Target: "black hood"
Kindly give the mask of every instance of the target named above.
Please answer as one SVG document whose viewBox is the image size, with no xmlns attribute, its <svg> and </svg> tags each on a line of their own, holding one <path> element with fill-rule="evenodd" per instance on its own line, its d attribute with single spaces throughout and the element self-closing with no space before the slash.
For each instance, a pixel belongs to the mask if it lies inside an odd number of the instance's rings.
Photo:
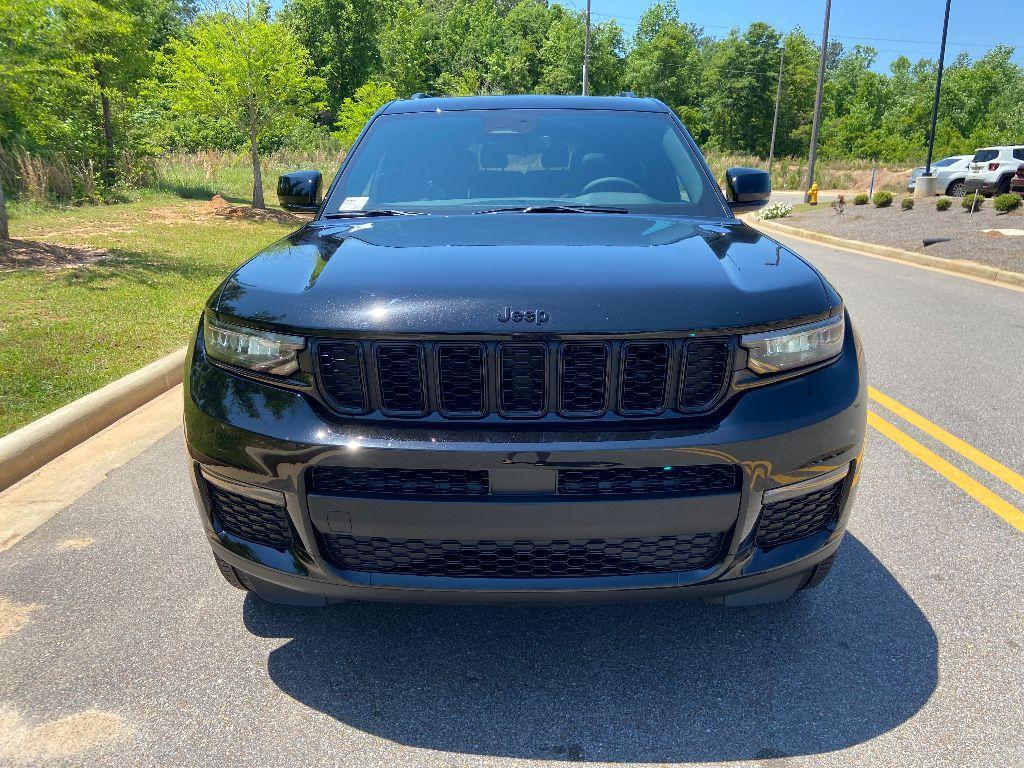
<svg viewBox="0 0 1024 768">
<path fill-rule="evenodd" d="M 213 309 L 229 317 L 301 331 L 359 331 L 389 333 L 505 333 L 509 332 L 602 333 L 718 329 L 759 326 L 833 311 L 839 299 L 812 267 L 785 248 L 738 221 L 720 222 L 614 214 L 519 214 L 431 215 L 313 222 L 257 255 L 234 273 L 213 300 Z M 547 322 L 500 322 L 506 309 L 546 313 Z"/>
</svg>

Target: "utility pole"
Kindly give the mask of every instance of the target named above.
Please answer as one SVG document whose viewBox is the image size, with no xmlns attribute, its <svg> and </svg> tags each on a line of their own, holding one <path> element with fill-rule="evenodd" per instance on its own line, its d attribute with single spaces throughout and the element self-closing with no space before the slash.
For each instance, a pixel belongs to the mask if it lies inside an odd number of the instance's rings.
<svg viewBox="0 0 1024 768">
<path fill-rule="evenodd" d="M 589 95 L 589 70 L 590 48 L 591 24 L 591 0 L 587 0 L 586 8 L 585 31 L 585 41 L 583 65 L 583 72 L 582 95 L 586 96 Z"/>
<path fill-rule="evenodd" d="M 773 162 L 776 140 L 777 129 L 780 107 L 784 60 L 784 49 L 780 49 L 780 64 L 773 122 L 768 163 L 768 172 L 771 173 Z"/>
<path fill-rule="evenodd" d="M 809 163 L 807 180 L 805 186 L 805 202 L 808 202 L 808 192 L 814 180 L 814 174 L 822 105 L 823 91 L 823 86 L 827 56 L 831 0 L 826 0 L 825 13 L 818 74 L 815 108 L 812 126 L 812 132 L 809 155 Z"/>
<path fill-rule="evenodd" d="M 937 122 L 937 117 L 944 65 L 944 58 L 946 46 L 950 11 L 951 0 L 946 0 L 945 13 L 938 67 L 937 78 L 932 111 L 926 167 L 924 176 L 930 177 Z"/>
</svg>

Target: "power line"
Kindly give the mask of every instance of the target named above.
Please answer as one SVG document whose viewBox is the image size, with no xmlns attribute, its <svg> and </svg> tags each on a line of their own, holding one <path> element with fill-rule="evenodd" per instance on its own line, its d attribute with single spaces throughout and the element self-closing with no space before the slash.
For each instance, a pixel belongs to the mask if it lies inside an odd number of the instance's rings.
<svg viewBox="0 0 1024 768">
<path fill-rule="evenodd" d="M 831 38 L 839 39 L 926 45 L 933 49 L 937 47 L 934 41 L 908 39 L 832 34 Z M 989 43 L 966 42 L 948 41 L 947 45 L 961 47 L 971 47 L 991 49 L 1001 45 L 1009 45 L 1005 41 Z M 626 19 L 634 21 L 638 21 L 643 17 L 634 15 L 600 12 L 591 10 L 591 15 L 611 19 Z M 741 29 L 738 25 L 725 25 L 703 24 L 696 22 L 690 22 L 696 27 L 728 30 Z M 899 53 L 903 51 L 888 49 L 875 49 L 881 52 Z M 582 12 L 583 10 L 563 0 L 572 9 Z"/>
</svg>

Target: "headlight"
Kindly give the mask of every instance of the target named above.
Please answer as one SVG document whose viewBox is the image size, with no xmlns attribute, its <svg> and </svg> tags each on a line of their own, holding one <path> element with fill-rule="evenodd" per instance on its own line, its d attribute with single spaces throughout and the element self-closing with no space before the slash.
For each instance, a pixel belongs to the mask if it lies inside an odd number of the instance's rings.
<svg viewBox="0 0 1024 768">
<path fill-rule="evenodd" d="M 286 375 L 298 370 L 297 352 L 305 347 L 305 338 L 274 333 L 222 323 L 207 316 L 204 320 L 204 341 L 207 354 L 212 358 L 231 365 L 277 375 Z"/>
<path fill-rule="evenodd" d="M 784 371 L 825 361 L 839 355 L 842 349 L 845 327 L 844 315 L 839 316 L 815 323 L 764 333 L 744 335 L 740 344 L 748 350 L 748 368 L 760 374 L 766 374 Z"/>
</svg>

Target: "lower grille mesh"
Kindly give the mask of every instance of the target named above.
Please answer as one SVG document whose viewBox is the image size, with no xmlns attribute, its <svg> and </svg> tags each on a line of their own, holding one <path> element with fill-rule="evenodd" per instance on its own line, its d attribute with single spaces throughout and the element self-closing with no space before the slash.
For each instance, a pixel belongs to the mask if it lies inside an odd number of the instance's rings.
<svg viewBox="0 0 1024 768">
<path fill-rule="evenodd" d="M 678 494 L 714 491 L 739 490 L 739 469 L 734 465 L 699 465 L 683 467 L 627 468 L 584 470 L 560 470 L 558 474 L 558 494 L 580 496 Z"/>
<path fill-rule="evenodd" d="M 225 490 L 211 483 L 206 484 L 213 514 L 219 526 L 228 533 L 251 542 L 280 549 L 288 549 L 292 544 L 292 538 L 285 507 L 262 501 Z"/>
<path fill-rule="evenodd" d="M 323 539 L 328 556 L 339 567 L 346 570 L 426 576 L 497 578 L 537 578 L 606 576 L 661 573 L 708 568 L 719 558 L 724 538 L 722 533 L 604 540 L 504 541 L 417 540 L 369 538 L 324 534 Z"/>
<path fill-rule="evenodd" d="M 479 470 L 360 468 L 325 466 L 310 469 L 310 492 L 331 495 L 407 495 L 460 497 L 487 495 L 489 491 L 489 479 L 487 471 Z"/>
<path fill-rule="evenodd" d="M 788 499 L 764 505 L 762 509 L 761 518 L 756 536 L 756 544 L 761 547 L 770 547 L 792 542 L 816 533 L 831 523 L 838 511 L 843 489 L 844 481 L 840 481 L 831 486 Z"/>
</svg>

